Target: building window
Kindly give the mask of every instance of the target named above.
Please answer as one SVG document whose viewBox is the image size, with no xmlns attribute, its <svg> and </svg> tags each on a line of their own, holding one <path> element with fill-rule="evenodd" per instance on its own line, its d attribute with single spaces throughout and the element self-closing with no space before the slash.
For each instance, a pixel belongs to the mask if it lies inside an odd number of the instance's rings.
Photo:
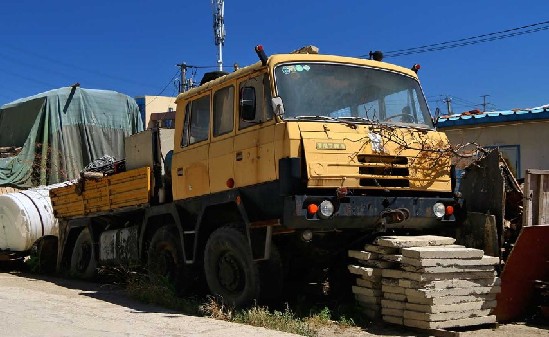
<svg viewBox="0 0 549 337">
<path fill-rule="evenodd" d="M 516 179 L 522 178 L 522 175 L 520 161 L 520 145 L 496 145 L 494 146 L 485 146 L 486 149 L 491 149 L 498 148 L 498 149 L 502 155 L 503 159 L 504 159 L 514 175 Z"/>
<path fill-rule="evenodd" d="M 216 91 L 213 97 L 213 135 L 218 136 L 229 133 L 233 130 L 234 112 L 234 86 L 229 86 Z"/>
</svg>

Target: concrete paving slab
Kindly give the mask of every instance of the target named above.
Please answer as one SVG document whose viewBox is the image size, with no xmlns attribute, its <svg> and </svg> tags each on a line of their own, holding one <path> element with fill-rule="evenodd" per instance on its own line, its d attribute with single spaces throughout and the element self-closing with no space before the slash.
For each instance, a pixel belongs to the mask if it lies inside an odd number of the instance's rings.
<svg viewBox="0 0 549 337">
<path fill-rule="evenodd" d="M 363 247 L 365 251 L 374 253 L 382 255 L 383 254 L 400 254 L 401 252 L 399 248 L 393 247 L 387 247 L 381 246 L 374 244 L 367 244 Z"/>
<path fill-rule="evenodd" d="M 397 286 L 383 285 L 382 286 L 381 290 L 385 293 L 386 293 L 405 294 L 405 291 L 408 289 L 406 288 Z"/>
<path fill-rule="evenodd" d="M 383 278 L 383 280 L 397 280 L 399 286 L 406 288 L 417 289 L 442 289 L 457 288 L 480 287 L 486 287 L 497 286 L 501 285 L 501 280 L 497 277 L 491 277 L 493 278 L 471 279 L 473 280 L 459 279 L 452 279 L 433 281 L 422 281 L 422 282 L 405 279 L 393 279 Z"/>
<path fill-rule="evenodd" d="M 370 277 L 375 276 L 380 277 L 382 274 L 382 269 L 378 268 L 374 268 L 361 266 L 353 265 L 349 265 L 348 267 L 349 271 L 353 274 L 359 275 L 362 277 Z"/>
<path fill-rule="evenodd" d="M 401 248 L 417 247 L 428 246 L 433 246 L 450 245 L 454 243 L 455 239 L 450 237 L 446 237 L 429 235 L 424 235 L 420 236 L 383 236 L 379 237 L 375 240 L 375 244 L 386 247 Z"/>
<path fill-rule="evenodd" d="M 403 317 L 397 317 L 393 316 L 383 315 L 382 317 L 383 321 L 387 322 L 392 324 L 403 325 Z"/>
<path fill-rule="evenodd" d="M 475 295 L 453 296 L 433 297 L 427 298 L 419 296 L 406 296 L 406 300 L 410 303 L 432 305 L 448 305 L 460 303 L 480 301 L 492 301 L 496 300 L 496 294 L 484 294 L 480 295 Z"/>
<path fill-rule="evenodd" d="M 381 280 L 382 285 L 395 286 L 399 286 L 399 279 L 393 278 L 382 278 L 382 282 Z"/>
<path fill-rule="evenodd" d="M 494 271 L 494 266 L 490 265 L 484 266 L 452 266 L 444 267 L 440 266 L 430 267 L 419 267 L 407 265 L 401 265 L 401 268 L 405 271 L 413 272 L 418 273 L 452 273 L 471 272 Z"/>
<path fill-rule="evenodd" d="M 476 301 L 474 302 L 467 302 L 454 304 L 444 305 L 429 305 L 410 303 L 404 303 L 405 309 L 418 312 L 431 313 L 456 312 L 472 310 L 492 309 L 496 307 L 497 301 Z M 381 304 L 383 308 L 383 304 L 385 300 L 382 300 Z"/>
<path fill-rule="evenodd" d="M 424 282 L 440 280 L 457 279 L 471 279 L 494 278 L 496 275 L 495 271 L 491 270 L 487 271 L 470 271 L 466 272 L 440 273 L 428 273 L 412 272 L 395 269 L 383 269 L 382 274 L 383 278 L 387 278 L 408 279 L 413 281 Z"/>
<path fill-rule="evenodd" d="M 383 299 L 391 300 L 396 301 L 404 302 L 408 299 L 407 298 L 405 294 L 387 293 L 383 293 Z"/>
<path fill-rule="evenodd" d="M 472 266 L 491 266 L 498 265 L 500 261 L 498 257 L 485 256 L 479 259 L 462 259 L 458 258 L 454 259 L 438 258 L 414 258 L 403 256 L 402 261 L 401 260 L 402 265 L 407 265 L 419 267 L 433 267 L 437 266 L 444 267 L 458 267 L 463 266 L 467 267 Z"/>
<path fill-rule="evenodd" d="M 405 294 L 409 297 L 415 297 L 430 298 L 434 297 L 455 296 L 481 295 L 486 294 L 498 294 L 501 290 L 501 286 L 493 286 L 491 287 L 477 287 L 461 288 L 439 289 L 432 289 L 428 290 L 424 289 L 417 289 L 401 288 L 405 290 Z"/>
<path fill-rule="evenodd" d="M 482 309 L 478 310 L 470 310 L 458 312 L 429 313 L 425 313 L 407 310 L 403 310 L 403 317 L 406 319 L 410 319 L 424 321 L 433 321 L 431 322 L 440 321 L 444 321 L 474 317 L 479 317 L 486 316 L 490 314 L 491 309 Z"/>
<path fill-rule="evenodd" d="M 402 301 L 395 301 L 386 299 L 382 299 L 381 302 L 381 307 L 384 308 L 401 309 L 405 309 L 406 307 L 406 303 Z M 411 310 L 413 309 L 408 309 Z"/>
<path fill-rule="evenodd" d="M 380 254 L 379 257 L 382 261 L 383 260 L 390 262 L 400 262 L 402 258 L 402 255 L 400 254 Z"/>
<path fill-rule="evenodd" d="M 381 314 L 383 315 L 397 317 L 403 317 L 404 309 L 385 308 L 382 308 L 381 310 Z"/>
<path fill-rule="evenodd" d="M 361 278 L 357 278 L 356 281 L 356 285 L 361 287 L 375 289 L 381 289 L 381 282 L 377 281 L 378 282 L 369 281 L 371 280 L 366 280 Z"/>
<path fill-rule="evenodd" d="M 357 286 L 352 286 L 352 291 L 355 295 L 356 294 L 371 296 L 376 296 L 381 297 L 382 295 L 382 291 L 377 289 L 366 288 Z"/>
<path fill-rule="evenodd" d="M 422 320 L 404 319 L 402 323 L 406 326 L 419 328 L 426 329 L 439 329 L 455 327 L 465 327 L 485 324 L 496 323 L 496 318 L 494 315 L 489 315 L 491 316 L 476 317 L 460 319 L 444 321 L 437 322 L 421 321 Z"/>
<path fill-rule="evenodd" d="M 378 304 L 378 306 L 381 302 L 381 297 L 379 296 L 371 296 L 359 294 L 355 294 L 355 300 L 358 302 L 366 304 Z"/>
<path fill-rule="evenodd" d="M 355 258 L 359 260 L 364 260 L 377 259 L 381 258 L 379 254 L 365 251 L 351 250 L 348 251 L 348 256 L 352 258 Z"/>
<path fill-rule="evenodd" d="M 380 268 L 382 269 L 387 268 L 393 268 L 397 266 L 396 262 L 391 262 L 377 259 L 374 259 L 370 260 L 359 260 L 358 262 L 362 265 L 367 266 L 365 267 Z"/>
<path fill-rule="evenodd" d="M 419 247 L 403 248 L 402 253 L 403 257 L 416 258 L 424 258 L 433 259 L 437 258 L 448 259 L 453 259 L 457 258 L 464 259 L 479 259 L 484 256 L 484 252 L 478 249 L 461 247 L 441 246 L 431 246 L 429 247 Z"/>
<path fill-rule="evenodd" d="M 381 313 L 380 310 L 374 310 L 366 308 L 360 308 L 359 310 L 368 318 L 373 320 L 378 318 L 381 317 Z"/>
</svg>

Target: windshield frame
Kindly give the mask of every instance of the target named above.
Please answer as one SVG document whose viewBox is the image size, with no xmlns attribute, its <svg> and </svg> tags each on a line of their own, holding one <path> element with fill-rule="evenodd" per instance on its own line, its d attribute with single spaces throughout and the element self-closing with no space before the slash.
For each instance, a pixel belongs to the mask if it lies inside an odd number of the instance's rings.
<svg viewBox="0 0 549 337">
<path fill-rule="evenodd" d="M 402 78 L 406 78 L 406 82 L 401 83 L 414 83 L 403 88 L 401 92 L 408 91 L 408 104 L 410 100 L 416 105 L 412 107 L 416 120 L 392 120 L 393 117 L 400 116 L 405 112 L 403 107 L 401 113 L 396 113 L 388 114 L 382 110 L 386 109 L 386 104 L 385 99 L 392 95 L 386 94 L 375 99 L 383 101 L 382 103 L 378 103 L 379 109 L 377 116 L 367 116 L 368 110 L 366 110 L 366 116 L 353 115 L 334 117 L 329 114 L 317 114 L 318 118 L 304 109 L 306 113 L 292 111 L 291 115 L 288 114 L 288 108 L 292 109 L 290 104 L 284 107 L 285 113 L 279 116 L 282 120 L 289 121 L 295 120 L 306 121 L 315 121 L 364 124 L 387 124 L 401 126 L 434 129 L 433 119 L 422 88 L 418 79 L 408 74 L 390 69 L 350 63 L 346 62 L 318 61 L 309 60 L 305 61 L 291 61 L 279 62 L 273 66 L 272 70 L 274 85 L 275 96 L 280 97 L 282 82 L 280 78 L 282 74 L 287 75 L 293 72 L 299 74 L 300 72 L 305 73 L 309 71 L 297 70 L 287 71 L 293 67 L 298 69 L 300 68 L 295 66 L 332 66 L 349 68 L 359 68 L 365 75 L 372 76 L 385 76 L 381 74 L 391 74 L 387 79 L 393 81 L 401 81 Z M 361 74 L 357 71 L 356 78 L 351 80 L 357 83 L 366 85 L 376 82 L 365 78 L 365 81 L 357 78 Z M 350 79 L 346 84 L 350 90 L 344 91 L 340 91 L 351 96 L 354 89 L 353 84 Z M 350 111 L 350 102 L 348 107 L 340 109 L 342 111 L 346 109 Z M 355 109 L 358 109 L 358 103 L 355 103 Z M 332 113 L 337 113 L 339 110 L 333 110 Z M 375 89 L 375 84 L 370 86 Z M 281 97 L 284 104 L 285 98 Z M 363 107 L 369 102 L 364 102 Z"/>
</svg>

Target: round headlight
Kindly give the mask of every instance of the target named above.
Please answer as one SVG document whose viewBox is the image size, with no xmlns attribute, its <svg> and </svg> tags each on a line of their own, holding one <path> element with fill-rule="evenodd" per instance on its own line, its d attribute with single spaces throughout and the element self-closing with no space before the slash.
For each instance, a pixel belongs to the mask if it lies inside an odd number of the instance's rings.
<svg viewBox="0 0 549 337">
<path fill-rule="evenodd" d="M 433 204 L 433 212 L 436 217 L 441 218 L 445 215 L 445 205 L 442 203 L 438 203 L 440 202 Z"/>
<path fill-rule="evenodd" d="M 334 206 L 332 202 L 328 200 L 325 200 L 321 202 L 319 207 L 318 216 L 323 219 L 326 219 L 332 216 L 334 212 Z"/>
</svg>

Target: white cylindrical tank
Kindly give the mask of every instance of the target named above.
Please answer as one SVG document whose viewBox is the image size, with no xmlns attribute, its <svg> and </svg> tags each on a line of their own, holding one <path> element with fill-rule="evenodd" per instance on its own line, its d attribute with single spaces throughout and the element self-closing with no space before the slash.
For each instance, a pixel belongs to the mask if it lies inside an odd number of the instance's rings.
<svg viewBox="0 0 549 337">
<path fill-rule="evenodd" d="M 53 235 L 58 236 L 58 220 L 54 217 L 51 202 L 49 195 L 49 190 L 56 187 L 64 186 L 64 183 L 39 187 L 13 193 L 9 193 L 0 195 L 0 250 L 16 252 L 23 252 L 29 250 L 38 239 L 46 235 Z"/>
</svg>

